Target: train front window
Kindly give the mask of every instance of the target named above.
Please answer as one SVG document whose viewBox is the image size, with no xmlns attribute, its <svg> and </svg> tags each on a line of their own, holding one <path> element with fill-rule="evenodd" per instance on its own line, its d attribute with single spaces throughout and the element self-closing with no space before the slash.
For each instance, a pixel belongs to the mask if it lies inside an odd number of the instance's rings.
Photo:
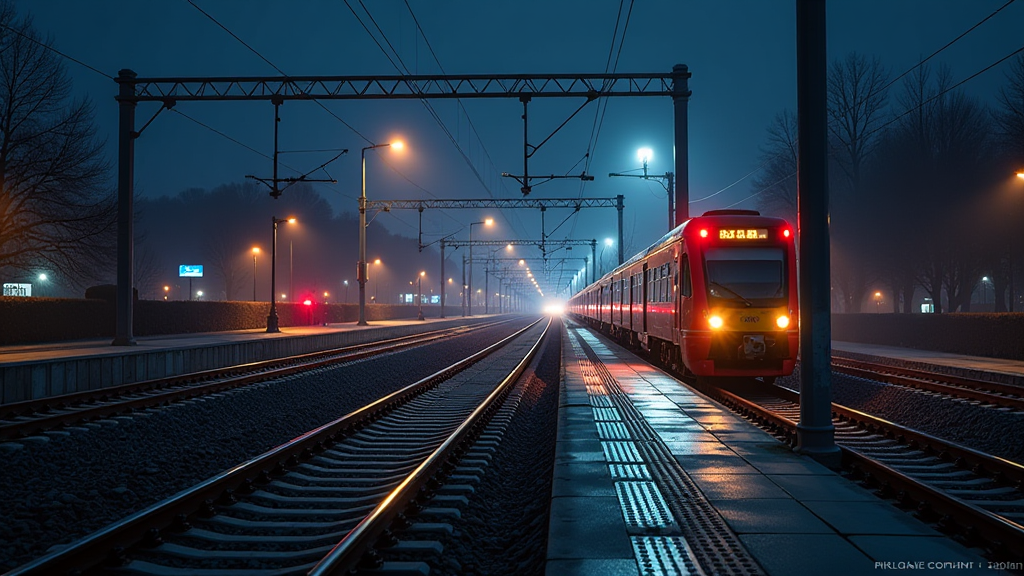
<svg viewBox="0 0 1024 576">
<path fill-rule="evenodd" d="M 751 300 L 775 299 L 785 297 L 786 291 L 784 271 L 784 254 L 781 248 L 729 248 L 709 248 L 705 255 L 708 292 L 711 297 L 737 301 L 749 306 Z"/>
</svg>

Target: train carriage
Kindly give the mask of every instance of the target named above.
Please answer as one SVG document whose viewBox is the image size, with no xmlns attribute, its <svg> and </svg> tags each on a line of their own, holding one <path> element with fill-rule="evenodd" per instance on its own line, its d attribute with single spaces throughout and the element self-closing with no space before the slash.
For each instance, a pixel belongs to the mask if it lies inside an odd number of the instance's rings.
<svg viewBox="0 0 1024 576">
<path fill-rule="evenodd" d="M 570 298 L 568 309 L 572 315 L 632 346 L 643 348 L 667 364 L 685 367 L 687 372 L 700 376 L 759 376 L 769 380 L 792 373 L 798 349 L 798 307 L 794 234 L 788 222 L 747 210 L 718 210 L 690 219 L 648 248 Z"/>
</svg>

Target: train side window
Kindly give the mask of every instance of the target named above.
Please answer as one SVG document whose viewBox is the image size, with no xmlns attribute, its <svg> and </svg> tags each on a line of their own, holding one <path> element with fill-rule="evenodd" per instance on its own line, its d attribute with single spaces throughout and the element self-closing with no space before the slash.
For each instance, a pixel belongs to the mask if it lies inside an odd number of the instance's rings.
<svg viewBox="0 0 1024 576">
<path fill-rule="evenodd" d="M 684 255 L 682 263 L 682 288 L 681 286 L 682 295 L 686 297 L 692 297 L 692 288 L 690 268 L 687 256 Z"/>
</svg>

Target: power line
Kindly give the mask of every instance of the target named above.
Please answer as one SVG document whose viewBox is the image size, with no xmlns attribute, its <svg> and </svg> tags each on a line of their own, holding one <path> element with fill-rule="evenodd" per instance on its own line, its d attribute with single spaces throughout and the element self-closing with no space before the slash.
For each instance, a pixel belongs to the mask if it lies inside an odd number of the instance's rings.
<svg viewBox="0 0 1024 576">
<path fill-rule="evenodd" d="M 20 31 L 5 24 L 0 24 L 6 29 L 42 47 L 47 50 L 49 50 L 66 59 L 101 75 L 110 80 L 114 80 L 114 78 L 98 69 L 75 58 L 62 52 L 51 46 L 27 35 Z"/>
</svg>

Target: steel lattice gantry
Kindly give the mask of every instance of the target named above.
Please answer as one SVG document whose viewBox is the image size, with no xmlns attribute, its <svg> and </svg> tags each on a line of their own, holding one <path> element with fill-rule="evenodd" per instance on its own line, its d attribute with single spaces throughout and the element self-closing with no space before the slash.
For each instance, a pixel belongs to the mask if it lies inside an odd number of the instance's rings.
<svg viewBox="0 0 1024 576">
<path fill-rule="evenodd" d="M 456 248 L 478 246 L 504 246 L 511 245 L 516 246 L 520 245 L 539 246 L 543 245 L 545 241 L 537 240 L 480 240 L 466 241 L 443 238 L 440 243 L 442 288 L 441 295 L 440 317 L 445 318 L 445 292 L 443 286 L 445 275 L 445 251 L 448 246 Z M 596 239 L 584 240 L 562 239 L 564 240 L 546 240 L 546 244 L 552 244 L 564 246 L 590 246 L 592 250 L 592 257 L 596 267 Z"/>
<path fill-rule="evenodd" d="M 675 173 L 678 179 L 676 194 L 677 223 L 685 220 L 688 203 L 688 177 L 687 107 L 690 94 L 688 87 L 689 72 L 686 65 L 678 64 L 667 73 L 452 75 L 312 76 L 240 77 L 182 77 L 140 78 L 130 69 L 121 69 L 117 75 L 119 112 L 118 145 L 117 285 L 115 345 L 133 345 L 134 226 L 134 142 L 140 135 L 135 126 L 136 106 L 141 102 L 161 102 L 163 110 L 180 102 L 203 101 L 367 100 L 481 98 L 515 98 L 523 101 L 533 98 L 585 98 L 589 100 L 604 97 L 671 97 L 673 101 L 674 125 Z M 365 283 L 365 262 L 359 262 L 361 296 Z M 360 212 L 365 213 L 364 198 L 360 197 Z"/>
</svg>

